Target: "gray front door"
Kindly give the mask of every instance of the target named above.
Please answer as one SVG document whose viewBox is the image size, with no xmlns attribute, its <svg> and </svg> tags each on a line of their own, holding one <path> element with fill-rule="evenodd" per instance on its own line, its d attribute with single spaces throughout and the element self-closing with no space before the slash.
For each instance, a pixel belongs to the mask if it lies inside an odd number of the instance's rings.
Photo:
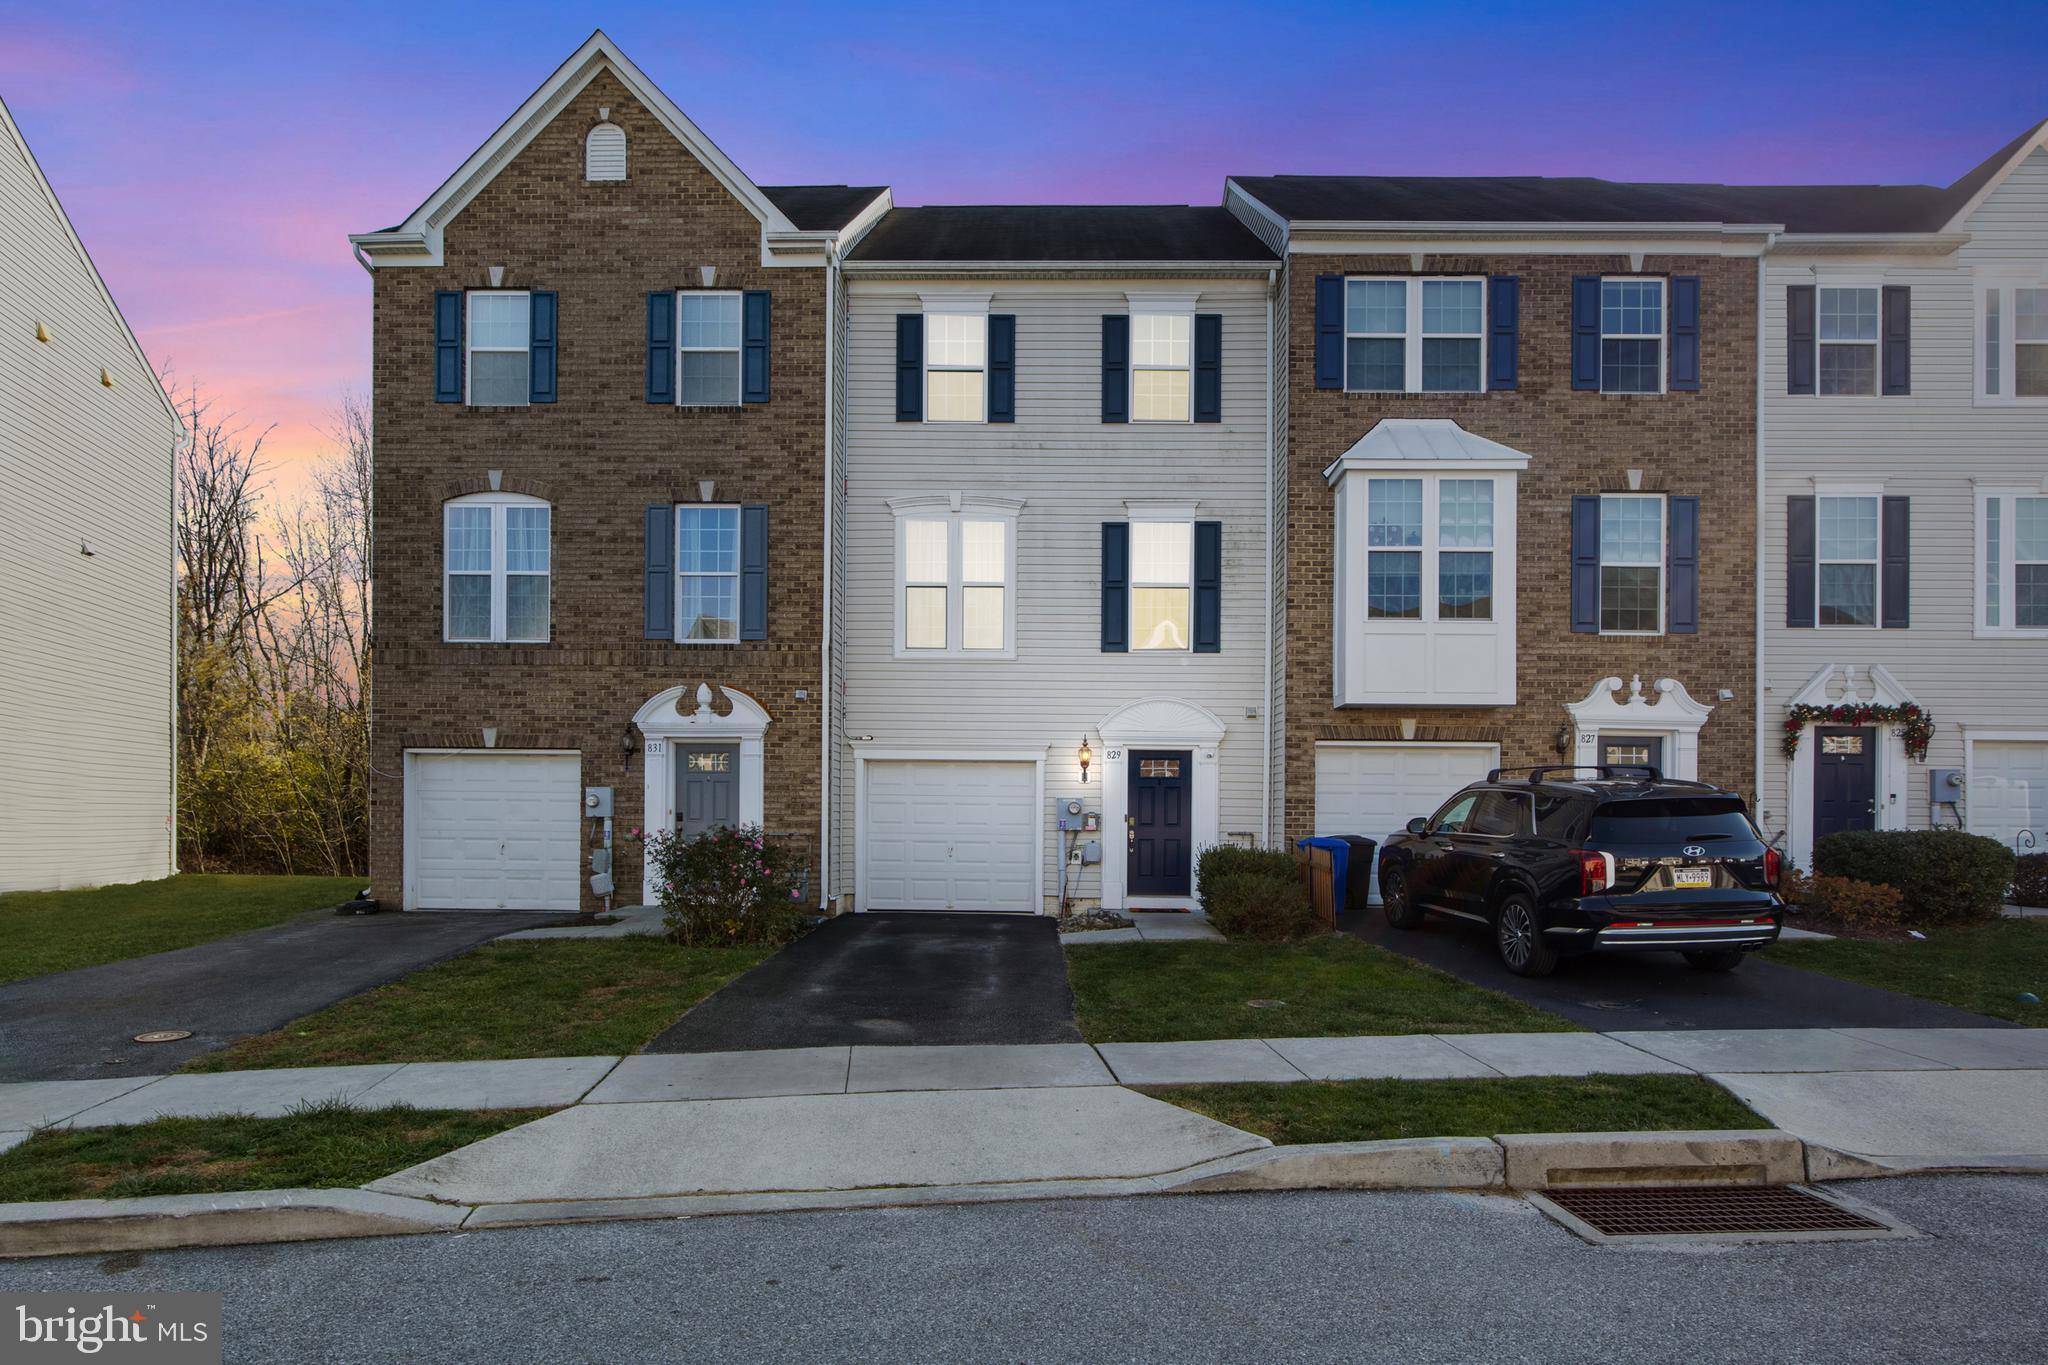
<svg viewBox="0 0 2048 1365">
<path fill-rule="evenodd" d="M 687 840 L 712 829 L 735 826 L 737 822 L 738 770 L 738 746 L 709 744 L 679 744 L 675 748 L 677 775 L 676 811 L 678 833 Z"/>
</svg>

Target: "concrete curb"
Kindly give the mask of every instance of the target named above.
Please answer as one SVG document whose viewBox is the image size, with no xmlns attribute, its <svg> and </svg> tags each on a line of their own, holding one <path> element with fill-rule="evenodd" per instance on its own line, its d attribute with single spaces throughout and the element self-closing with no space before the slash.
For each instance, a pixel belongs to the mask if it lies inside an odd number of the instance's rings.
<svg viewBox="0 0 2048 1365">
<path fill-rule="evenodd" d="M 416 1199 L 356 1189 L 285 1189 L 281 1190 L 107 1200 L 79 1200 L 0 1206 L 0 1259 L 86 1253 L 313 1240 L 454 1230 L 469 1210 Z"/>
<path fill-rule="evenodd" d="M 1582 1186 L 1712 1184 L 1771 1185 L 1799 1183 L 1807 1178 L 1803 1142 L 1792 1134 L 1776 1130 L 1729 1130 L 1646 1133 L 1522 1134 L 1499 1135 L 1507 1185 L 1520 1191 Z"/>
<path fill-rule="evenodd" d="M 2048 1174 L 2048 1155 L 1962 1154 L 1942 1156 L 1885 1156 L 1850 1153 L 1811 1142 L 1805 1146 L 1806 1179 L 1813 1182 L 1876 1178 L 1923 1174 Z"/>
</svg>

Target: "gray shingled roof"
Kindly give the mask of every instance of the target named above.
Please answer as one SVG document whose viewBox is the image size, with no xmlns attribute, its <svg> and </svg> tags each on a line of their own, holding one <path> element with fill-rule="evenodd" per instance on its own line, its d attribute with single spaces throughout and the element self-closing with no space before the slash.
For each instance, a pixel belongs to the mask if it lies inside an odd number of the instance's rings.
<svg viewBox="0 0 2048 1365">
<path fill-rule="evenodd" d="M 803 185 L 799 186 L 761 186 L 762 193 L 801 231 L 835 231 L 844 227 L 879 195 L 885 192 L 886 187 L 862 187 L 842 185 Z"/>
<path fill-rule="evenodd" d="M 1273 262 L 1277 257 L 1225 208 L 1177 205 L 978 205 L 893 208 L 850 253 L 849 260 L 945 263 L 1000 261 L 1122 262 L 1129 261 Z"/>
</svg>

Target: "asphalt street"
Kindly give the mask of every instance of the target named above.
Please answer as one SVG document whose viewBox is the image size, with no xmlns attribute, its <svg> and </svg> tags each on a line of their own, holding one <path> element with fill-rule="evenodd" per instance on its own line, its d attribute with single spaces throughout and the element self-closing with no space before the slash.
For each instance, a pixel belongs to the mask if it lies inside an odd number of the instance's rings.
<svg viewBox="0 0 2048 1365">
<path fill-rule="evenodd" d="M 1333 1361 L 2039 1361 L 2048 1327 L 2048 1180 L 2026 1177 L 1946 1177 L 1860 1182 L 1844 1188 L 1931 1235 L 1917 1240 L 1666 1251 L 1591 1248 L 1514 1197 L 1415 1193 L 1309 1193 L 1162 1197 L 591 1225 L 420 1237 L 183 1251 L 0 1264 L 0 1291 L 188 1290 L 224 1293 L 226 1359 L 263 1362 L 1328 1360 Z"/>
</svg>

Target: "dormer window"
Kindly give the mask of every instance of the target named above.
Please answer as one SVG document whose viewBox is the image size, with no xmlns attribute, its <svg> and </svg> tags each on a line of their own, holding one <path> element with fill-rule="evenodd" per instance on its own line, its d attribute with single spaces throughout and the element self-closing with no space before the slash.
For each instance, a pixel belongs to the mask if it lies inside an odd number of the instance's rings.
<svg viewBox="0 0 2048 1365">
<path fill-rule="evenodd" d="M 607 121 L 596 124 L 587 134 L 585 148 L 587 181 L 622 181 L 626 179 L 626 137 L 623 129 Z"/>
</svg>

